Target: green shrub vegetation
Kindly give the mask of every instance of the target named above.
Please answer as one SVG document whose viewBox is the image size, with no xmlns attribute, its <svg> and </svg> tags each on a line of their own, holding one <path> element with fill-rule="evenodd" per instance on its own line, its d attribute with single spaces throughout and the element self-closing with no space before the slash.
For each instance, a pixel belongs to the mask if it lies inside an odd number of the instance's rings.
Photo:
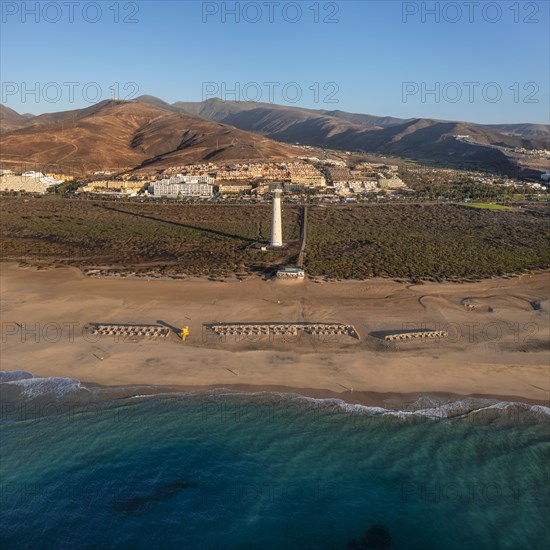
<svg viewBox="0 0 550 550">
<path fill-rule="evenodd" d="M 547 244 L 550 236 L 549 218 L 546 212 L 538 213 L 526 211 L 497 211 L 469 208 L 456 205 L 372 205 L 343 208 L 310 209 L 308 221 L 308 239 L 306 266 L 308 273 L 336 278 L 366 278 L 376 276 L 441 279 L 486 277 L 550 267 L 550 249 Z"/>
<path fill-rule="evenodd" d="M 32 265 L 63 264 L 87 268 L 99 267 L 123 274 L 218 277 L 235 273 L 243 274 L 264 272 L 281 263 L 291 264 L 296 258 L 300 228 L 300 207 L 287 204 L 283 210 L 284 236 L 290 247 L 280 252 L 261 252 L 253 247 L 255 242 L 268 243 L 270 232 L 270 205 L 224 205 L 202 204 L 190 205 L 92 201 L 46 197 L 42 198 L 3 198 L 1 203 L 2 259 L 26 262 Z M 550 267 L 548 208 L 503 210 L 481 209 L 457 205 L 379 204 L 309 208 L 305 268 L 309 274 L 344 279 L 361 279 L 378 276 L 418 279 L 463 279 L 492 276 Z"/>
</svg>

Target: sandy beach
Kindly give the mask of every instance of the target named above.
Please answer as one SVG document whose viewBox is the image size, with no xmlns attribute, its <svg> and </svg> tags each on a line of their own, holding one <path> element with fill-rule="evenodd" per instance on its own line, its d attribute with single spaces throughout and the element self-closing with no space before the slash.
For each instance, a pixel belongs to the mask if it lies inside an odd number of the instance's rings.
<svg viewBox="0 0 550 550">
<path fill-rule="evenodd" d="M 265 390 L 290 391 L 319 397 L 338 396 L 348 401 L 378 404 L 376 394 L 406 399 L 419 393 L 488 396 L 509 400 L 548 404 L 550 377 L 549 273 L 541 273 L 508 279 L 494 279 L 468 284 L 434 283 L 413 285 L 380 278 L 362 282 L 315 283 L 309 280 L 301 282 L 265 281 L 255 278 L 240 282 L 100 279 L 88 278 L 75 268 L 60 268 L 40 271 L 11 264 L 1 264 L 2 370 L 26 370 L 40 377 L 73 377 L 85 382 L 111 386 L 147 385 L 194 388 L 209 387 L 232 387 L 254 391 Z M 255 341 L 227 338 L 225 342 L 206 337 L 202 324 L 216 322 L 336 322 L 354 325 L 361 338 L 341 337 L 322 339 L 306 336 L 291 342 L 268 337 Z M 91 336 L 85 328 L 90 322 L 133 323 L 165 323 L 175 330 L 167 339 L 129 341 L 123 338 Z M 447 330 L 448 339 L 426 342 L 385 343 L 383 336 L 389 332 L 420 328 Z M 177 337 L 176 330 L 188 325 L 190 334 L 184 343 Z"/>
</svg>

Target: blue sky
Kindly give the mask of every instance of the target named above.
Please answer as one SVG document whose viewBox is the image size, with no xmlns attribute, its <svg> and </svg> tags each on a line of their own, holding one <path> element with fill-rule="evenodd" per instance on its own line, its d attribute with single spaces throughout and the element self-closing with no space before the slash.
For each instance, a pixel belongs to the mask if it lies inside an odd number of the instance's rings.
<svg viewBox="0 0 550 550">
<path fill-rule="evenodd" d="M 113 0 L 69 4 L 65 0 L 14 2 L 2 0 L 1 66 L 2 102 L 20 112 L 40 113 L 84 107 L 109 96 L 109 90 L 116 82 L 120 99 L 151 93 L 167 101 L 199 101 L 213 95 L 227 99 L 252 99 L 279 104 L 403 117 L 426 117 L 490 123 L 550 122 L 549 71 L 550 63 L 549 12 L 548 1 L 477 2 L 325 1 L 192 2 L 186 1 L 117 2 Z"/>
</svg>

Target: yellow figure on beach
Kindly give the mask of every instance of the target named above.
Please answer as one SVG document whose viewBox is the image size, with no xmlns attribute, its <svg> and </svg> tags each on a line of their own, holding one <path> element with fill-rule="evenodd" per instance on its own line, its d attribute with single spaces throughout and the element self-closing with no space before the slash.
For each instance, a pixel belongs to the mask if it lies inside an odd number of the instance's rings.
<svg viewBox="0 0 550 550">
<path fill-rule="evenodd" d="M 189 334 L 189 327 L 185 326 L 187 327 L 183 327 L 180 334 L 182 341 L 185 341 L 187 337 Z"/>
</svg>

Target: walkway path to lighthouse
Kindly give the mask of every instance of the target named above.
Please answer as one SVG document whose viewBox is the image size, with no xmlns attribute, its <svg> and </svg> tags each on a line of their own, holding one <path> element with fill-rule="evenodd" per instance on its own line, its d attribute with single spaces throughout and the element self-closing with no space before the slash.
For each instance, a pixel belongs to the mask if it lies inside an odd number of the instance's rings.
<svg viewBox="0 0 550 550">
<path fill-rule="evenodd" d="M 308 206 L 304 204 L 302 212 L 302 219 L 300 241 L 301 239 L 299 254 L 297 264 L 298 267 L 303 268 L 304 255 L 307 239 L 307 220 Z"/>
</svg>

